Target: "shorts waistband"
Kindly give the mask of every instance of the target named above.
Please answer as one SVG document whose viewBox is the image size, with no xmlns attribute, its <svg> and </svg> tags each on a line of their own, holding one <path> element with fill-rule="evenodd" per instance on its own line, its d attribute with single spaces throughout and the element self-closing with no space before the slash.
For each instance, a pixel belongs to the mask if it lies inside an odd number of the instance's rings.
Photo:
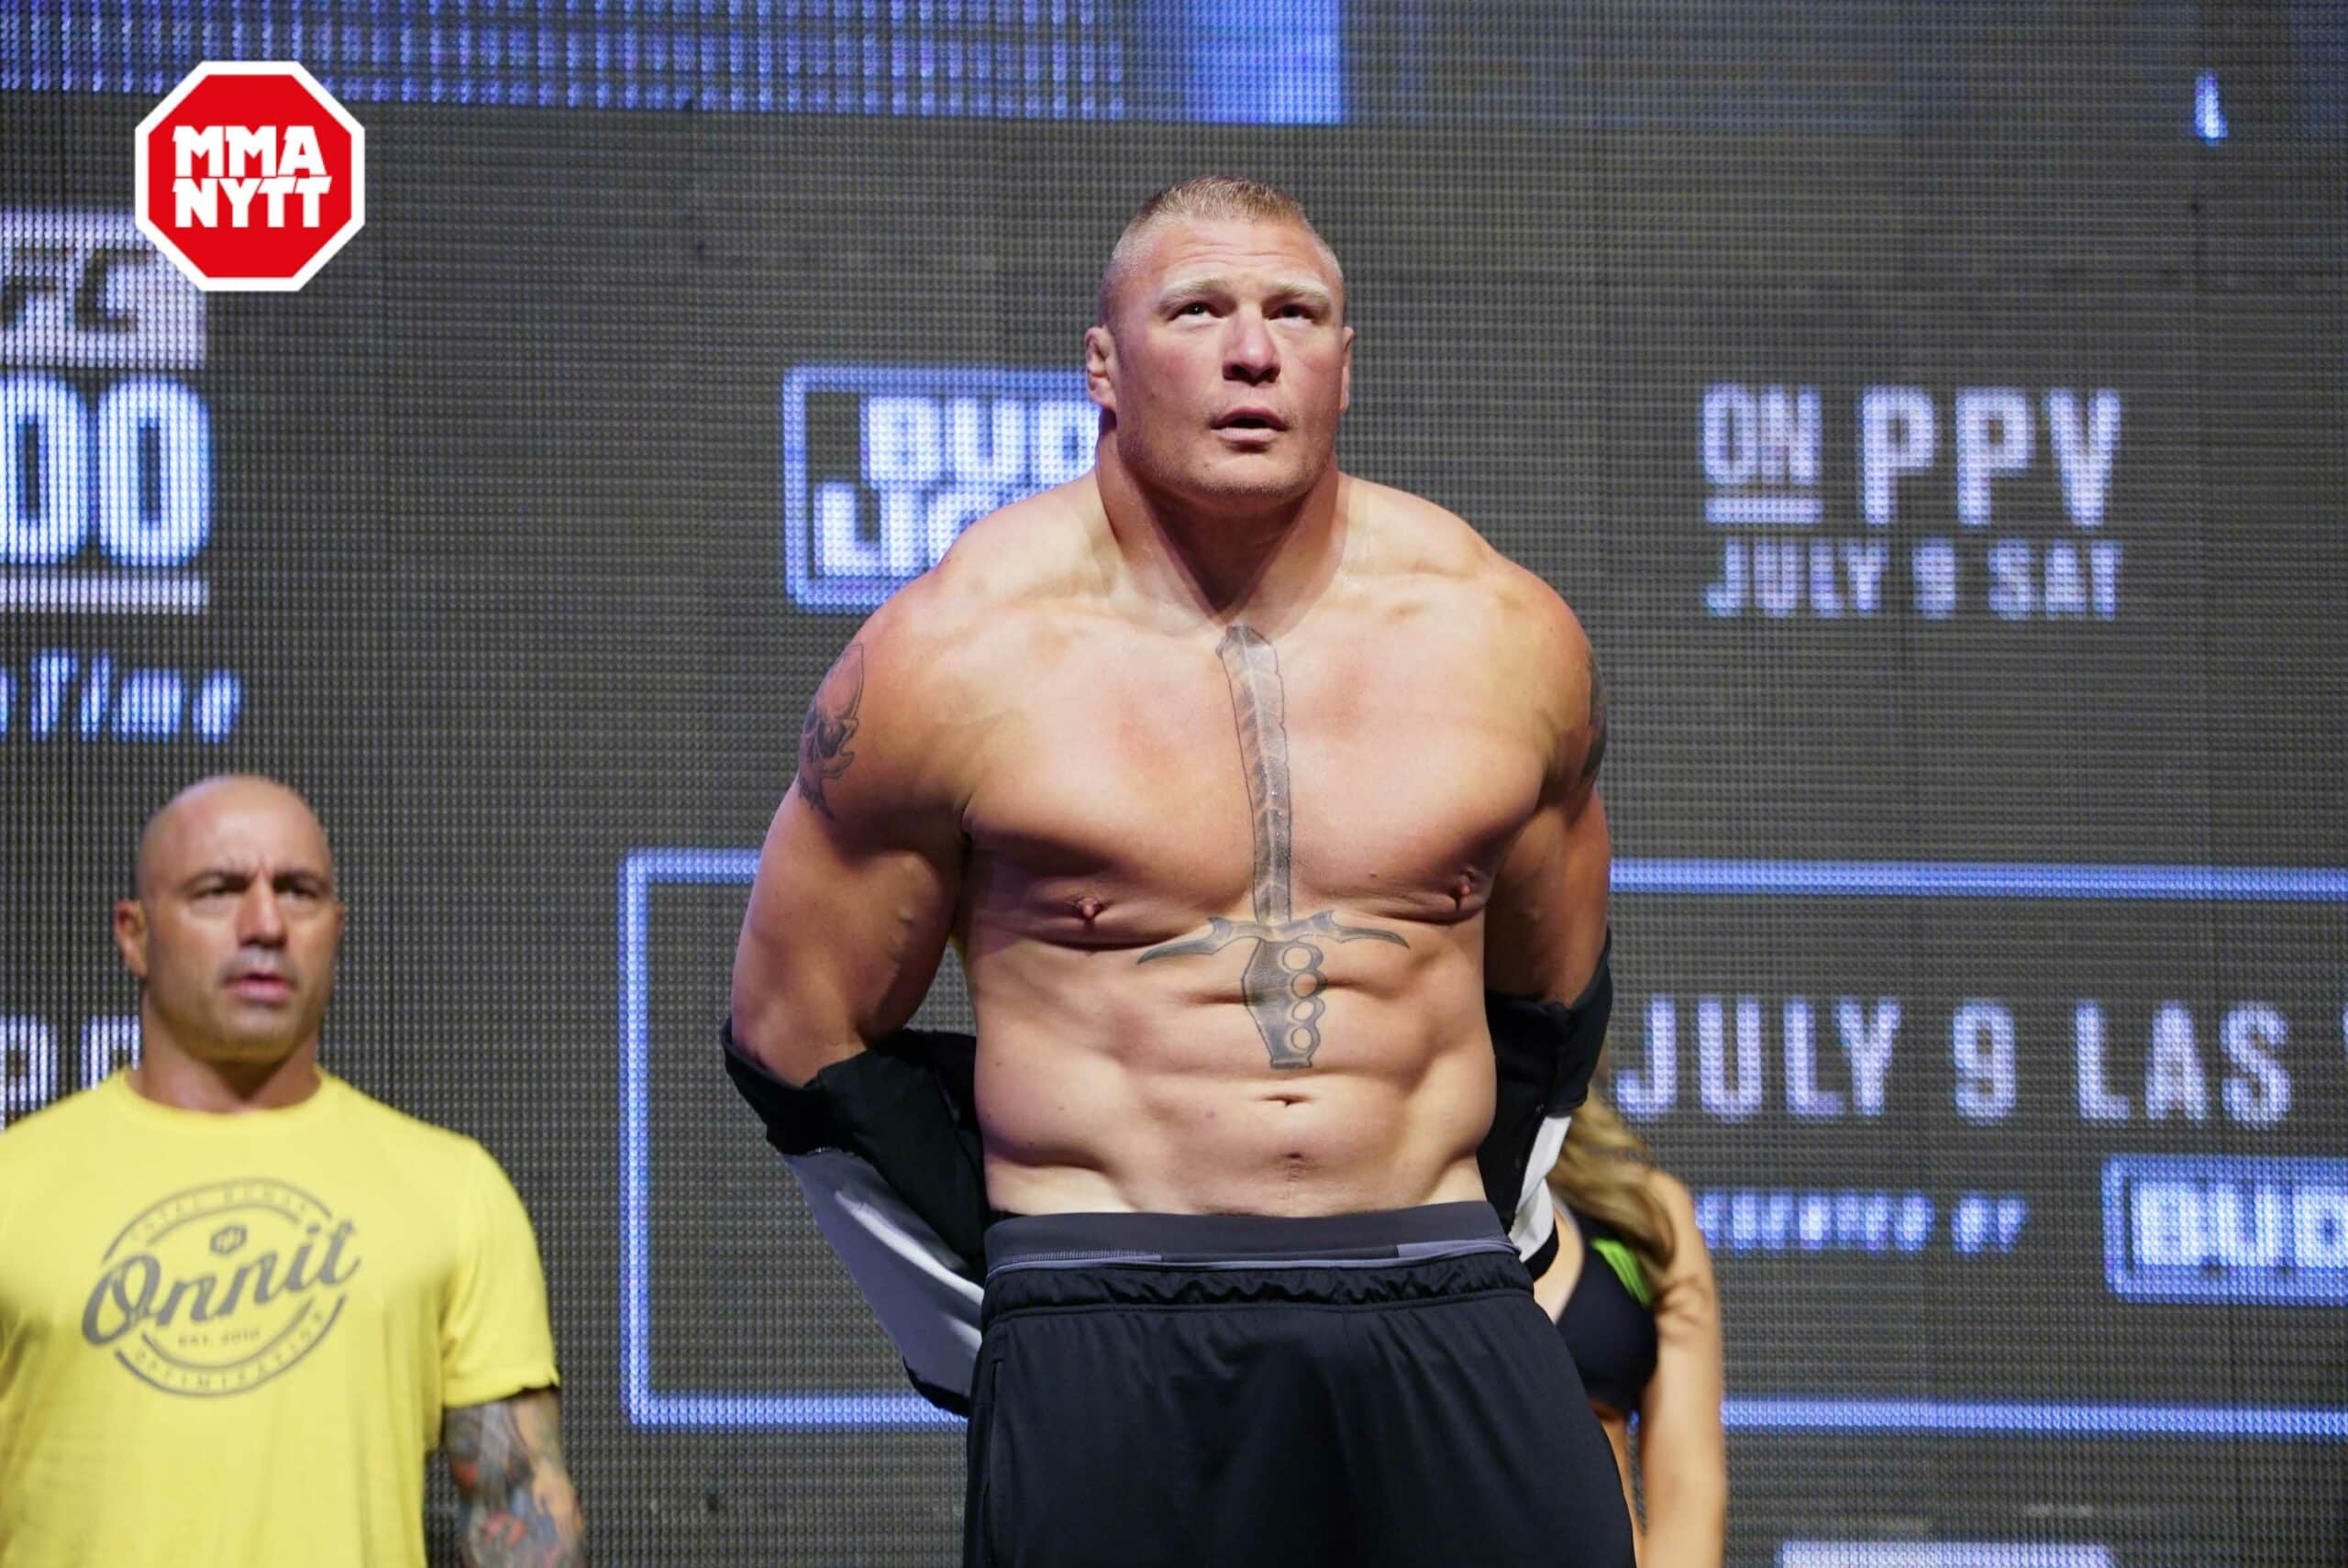
<svg viewBox="0 0 2348 1568">
<path fill-rule="evenodd" d="M 1161 1264 L 1192 1269 L 1375 1266 L 1490 1251 L 1515 1253 L 1490 1203 L 1468 1199 L 1401 1209 L 1298 1218 L 1250 1215 L 1084 1212 L 1007 1218 L 988 1229 L 985 1241 L 988 1275 L 1012 1269 L 1069 1268 L 1118 1264 Z"/>
</svg>

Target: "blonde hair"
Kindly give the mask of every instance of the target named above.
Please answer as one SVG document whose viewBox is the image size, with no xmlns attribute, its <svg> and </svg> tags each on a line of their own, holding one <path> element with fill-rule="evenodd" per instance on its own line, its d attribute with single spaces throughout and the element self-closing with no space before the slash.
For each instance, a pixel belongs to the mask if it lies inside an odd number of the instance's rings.
<svg viewBox="0 0 2348 1568">
<path fill-rule="evenodd" d="M 1115 291 L 1150 230 L 1161 224 L 1182 221 L 1239 220 L 1294 225 L 1309 235 L 1323 253 L 1337 281 L 1342 298 L 1343 273 L 1335 253 L 1295 197 L 1273 184 L 1239 175 L 1206 173 L 1155 191 L 1134 214 L 1117 239 L 1101 279 L 1098 304 L 1100 324 L 1109 323 Z"/>
<path fill-rule="evenodd" d="M 1648 1178 L 1656 1168 L 1646 1145 L 1594 1088 L 1583 1106 L 1573 1114 L 1567 1139 L 1549 1176 L 1550 1186 L 1566 1207 L 1612 1227 L 1637 1257 L 1657 1290 L 1674 1257 L 1675 1244 L 1670 1217 L 1649 1189 Z"/>
</svg>

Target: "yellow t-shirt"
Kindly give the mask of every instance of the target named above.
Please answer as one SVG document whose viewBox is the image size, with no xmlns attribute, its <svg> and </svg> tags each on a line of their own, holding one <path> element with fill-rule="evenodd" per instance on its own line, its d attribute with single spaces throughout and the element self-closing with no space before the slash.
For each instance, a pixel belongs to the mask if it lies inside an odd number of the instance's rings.
<svg viewBox="0 0 2348 1568">
<path fill-rule="evenodd" d="M 504 1174 L 476 1142 L 403 1116 L 330 1076 L 298 1107 L 228 1116 L 181 1111 L 141 1099 L 120 1073 L 0 1132 L 0 1568 L 423 1567 L 424 1459 L 438 1440 L 443 1408 L 485 1403 L 557 1382 L 540 1264 L 526 1214 Z"/>
</svg>

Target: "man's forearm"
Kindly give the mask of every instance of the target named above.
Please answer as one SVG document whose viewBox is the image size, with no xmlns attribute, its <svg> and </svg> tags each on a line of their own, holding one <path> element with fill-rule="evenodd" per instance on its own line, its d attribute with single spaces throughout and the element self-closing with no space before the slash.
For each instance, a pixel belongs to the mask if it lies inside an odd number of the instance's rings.
<svg viewBox="0 0 2348 1568">
<path fill-rule="evenodd" d="M 583 1520 L 573 1485 L 564 1463 L 553 1395 L 540 1391 L 508 1400 L 452 1410 L 446 1416 L 443 1443 L 449 1467 L 463 1498 L 461 1548 L 468 1568 L 578 1568 L 586 1563 Z"/>
</svg>

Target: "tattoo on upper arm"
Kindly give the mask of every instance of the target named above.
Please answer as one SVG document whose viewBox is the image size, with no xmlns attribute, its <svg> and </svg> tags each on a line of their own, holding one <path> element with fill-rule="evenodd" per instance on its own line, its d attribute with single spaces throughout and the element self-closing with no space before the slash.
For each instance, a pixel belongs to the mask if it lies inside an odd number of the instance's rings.
<svg viewBox="0 0 2348 1568">
<path fill-rule="evenodd" d="M 799 796 L 827 817 L 836 816 L 826 798 L 825 783 L 842 777 L 856 757 L 846 746 L 860 727 L 857 717 L 864 685 L 864 657 L 860 643 L 851 643 L 841 654 L 815 692 L 803 722 L 796 786 Z"/>
<path fill-rule="evenodd" d="M 1375 928 L 1339 925 L 1332 910 L 1298 919 L 1293 914 L 1291 872 L 1292 815 L 1285 726 L 1285 696 L 1275 652 L 1268 640 L 1243 624 L 1229 627 L 1217 650 L 1229 686 L 1250 802 L 1254 858 L 1251 895 L 1255 920 L 1246 922 L 1213 917 L 1205 934 L 1162 944 L 1140 955 L 1136 962 L 1213 954 L 1240 940 L 1255 944 L 1241 977 L 1242 996 L 1275 1068 L 1308 1068 L 1322 1042 L 1318 1022 L 1324 1012 L 1322 941 L 1378 940 L 1408 946 L 1400 934 Z"/>
<path fill-rule="evenodd" d="M 466 1562 L 473 1568 L 574 1568 L 584 1563 L 583 1524 L 560 1444 L 558 1404 L 551 1393 L 542 1390 L 488 1404 L 451 1408 L 444 1414 L 442 1445 L 451 1476 L 465 1499 L 462 1542 Z"/>
<path fill-rule="evenodd" d="M 1593 661 L 1589 670 L 1589 745 L 1576 787 L 1576 793 L 1588 790 L 1597 778 L 1605 749 L 1607 734 L 1607 701 L 1604 684 Z"/>
</svg>

